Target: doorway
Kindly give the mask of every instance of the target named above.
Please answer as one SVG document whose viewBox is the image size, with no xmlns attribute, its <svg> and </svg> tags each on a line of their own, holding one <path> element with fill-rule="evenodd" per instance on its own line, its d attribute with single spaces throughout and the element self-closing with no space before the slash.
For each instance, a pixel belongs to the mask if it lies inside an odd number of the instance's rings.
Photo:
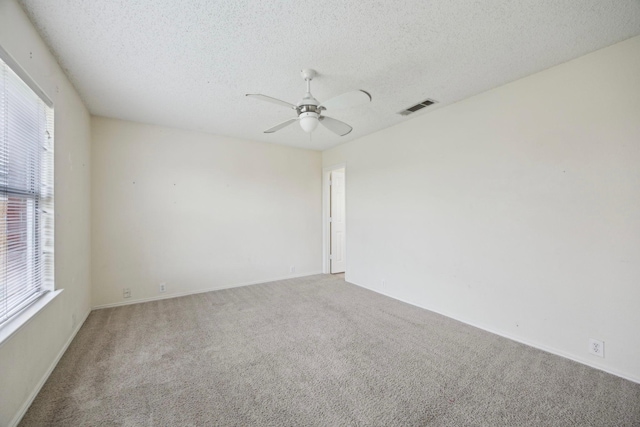
<svg viewBox="0 0 640 427">
<path fill-rule="evenodd" d="M 323 273 L 338 274 L 345 273 L 346 269 L 346 166 L 343 164 L 324 169 L 323 225 L 324 235 L 324 252 Z"/>
</svg>

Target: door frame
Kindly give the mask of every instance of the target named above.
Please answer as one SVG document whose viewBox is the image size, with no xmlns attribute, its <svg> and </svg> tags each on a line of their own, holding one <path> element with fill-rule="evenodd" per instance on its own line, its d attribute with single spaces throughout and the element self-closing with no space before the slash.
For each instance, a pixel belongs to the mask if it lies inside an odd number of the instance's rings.
<svg viewBox="0 0 640 427">
<path fill-rule="evenodd" d="M 347 204 L 346 197 L 347 169 L 347 163 L 340 163 L 323 168 L 322 184 L 323 183 L 322 211 L 323 255 L 323 268 L 322 270 L 324 274 L 330 274 L 330 258 L 329 258 L 331 249 L 330 240 L 330 228 L 329 224 L 330 210 L 330 187 L 329 183 L 330 179 L 330 173 L 335 170 L 341 169 L 345 169 L 345 213 Z M 345 220 L 345 250 L 346 248 L 346 222 Z M 348 256 L 345 264 L 348 265 Z"/>
</svg>

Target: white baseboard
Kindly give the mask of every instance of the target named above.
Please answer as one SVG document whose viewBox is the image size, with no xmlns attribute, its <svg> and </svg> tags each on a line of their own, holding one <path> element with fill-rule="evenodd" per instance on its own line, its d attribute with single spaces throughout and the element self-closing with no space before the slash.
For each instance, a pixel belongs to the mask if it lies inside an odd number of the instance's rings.
<svg viewBox="0 0 640 427">
<path fill-rule="evenodd" d="M 476 323 L 452 314 L 438 310 L 399 298 L 381 291 L 347 280 L 346 281 L 355 285 L 377 293 L 413 306 L 433 312 L 483 330 L 503 337 L 544 351 L 582 364 L 611 374 L 630 381 L 640 384 L 640 378 L 634 376 L 614 369 L 593 364 L 590 360 L 576 356 L 566 352 L 540 343 L 529 341 L 520 337 L 517 337 L 481 324 Z"/>
<path fill-rule="evenodd" d="M 283 280 L 303 277 L 321 274 L 323 274 L 321 270 L 316 272 L 311 272 L 299 274 L 295 274 L 274 278 L 256 281 L 238 283 L 236 284 L 185 292 L 160 295 L 152 297 L 136 299 L 99 305 L 93 307 L 92 310 L 102 309 L 128 305 L 173 298 L 209 292 L 240 287 L 260 284 Z"/>
<path fill-rule="evenodd" d="M 36 386 L 25 402 L 23 404 L 13 419 L 8 425 L 10 427 L 14 427 L 18 425 L 40 391 L 71 343 L 91 312 L 91 309 L 86 312 L 83 318 L 78 324 L 71 334 L 69 338 L 60 351 Z"/>
</svg>

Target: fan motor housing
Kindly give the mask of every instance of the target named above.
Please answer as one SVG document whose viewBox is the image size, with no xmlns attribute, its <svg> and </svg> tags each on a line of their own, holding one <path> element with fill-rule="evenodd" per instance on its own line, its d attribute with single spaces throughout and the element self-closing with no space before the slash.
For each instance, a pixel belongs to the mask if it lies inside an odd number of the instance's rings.
<svg viewBox="0 0 640 427">
<path fill-rule="evenodd" d="M 299 105 L 297 108 L 298 114 L 301 118 L 303 114 L 308 115 L 304 113 L 314 113 L 318 115 L 320 114 L 323 109 L 323 108 L 316 105 Z"/>
</svg>

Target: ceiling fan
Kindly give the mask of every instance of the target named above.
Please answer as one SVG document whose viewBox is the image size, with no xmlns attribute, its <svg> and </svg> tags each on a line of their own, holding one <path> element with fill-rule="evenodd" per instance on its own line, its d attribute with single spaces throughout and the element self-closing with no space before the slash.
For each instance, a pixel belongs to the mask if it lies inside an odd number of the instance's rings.
<svg viewBox="0 0 640 427">
<path fill-rule="evenodd" d="M 317 75 L 316 71 L 312 69 L 304 69 L 300 72 L 307 84 L 306 94 L 298 104 L 293 104 L 268 96 L 260 94 L 245 94 L 247 96 L 287 107 L 296 111 L 297 117 L 283 122 L 264 131 L 264 133 L 273 133 L 297 121 L 299 121 L 301 127 L 305 132 L 310 133 L 321 123 L 328 129 L 340 136 L 344 136 L 351 132 L 353 128 L 349 125 L 343 122 L 324 115 L 323 111 L 357 106 L 371 101 L 371 95 L 367 92 L 363 90 L 356 90 L 344 93 L 328 100 L 322 103 L 318 102 L 311 94 L 310 89 L 311 80 Z"/>
</svg>

